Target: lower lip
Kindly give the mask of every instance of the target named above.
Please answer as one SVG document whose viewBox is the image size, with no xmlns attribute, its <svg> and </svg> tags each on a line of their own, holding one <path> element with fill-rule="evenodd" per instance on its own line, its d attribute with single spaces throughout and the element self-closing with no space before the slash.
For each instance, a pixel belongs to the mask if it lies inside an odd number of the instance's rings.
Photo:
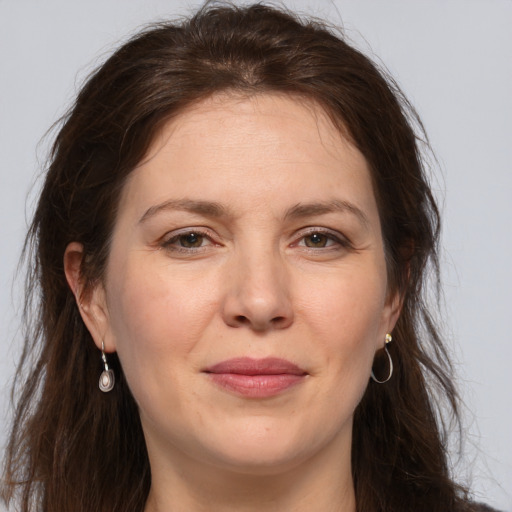
<svg viewBox="0 0 512 512">
<path fill-rule="evenodd" d="M 284 374 L 270 375 L 250 375 L 226 373 L 210 373 L 209 376 L 214 383 L 224 389 L 246 397 L 255 398 L 263 398 L 275 396 L 296 385 L 303 381 L 305 375 Z"/>
</svg>

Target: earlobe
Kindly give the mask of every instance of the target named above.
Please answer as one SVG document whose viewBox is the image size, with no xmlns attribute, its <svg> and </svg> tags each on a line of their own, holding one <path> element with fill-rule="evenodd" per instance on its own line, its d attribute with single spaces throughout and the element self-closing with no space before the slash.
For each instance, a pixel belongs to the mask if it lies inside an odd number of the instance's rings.
<svg viewBox="0 0 512 512">
<path fill-rule="evenodd" d="M 105 293 L 103 285 L 99 282 L 95 284 L 89 289 L 85 289 L 85 285 L 81 271 L 81 267 L 83 256 L 83 245 L 77 242 L 71 242 L 67 247 L 64 254 L 64 270 L 68 284 L 75 297 L 80 314 L 96 345 L 101 350 L 103 342 L 106 352 L 111 352 L 115 351 L 115 345 L 112 340 L 107 339 L 108 328 L 109 324 Z"/>
</svg>

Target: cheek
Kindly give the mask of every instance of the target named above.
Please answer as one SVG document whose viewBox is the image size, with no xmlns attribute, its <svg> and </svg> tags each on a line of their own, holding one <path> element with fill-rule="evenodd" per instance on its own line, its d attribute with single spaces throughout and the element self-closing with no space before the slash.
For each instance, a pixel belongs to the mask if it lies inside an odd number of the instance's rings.
<svg viewBox="0 0 512 512">
<path fill-rule="evenodd" d="M 385 316 L 386 279 L 379 267 L 367 266 L 363 268 L 352 267 L 345 272 L 340 272 L 331 276 L 323 276 L 322 280 L 316 283 L 309 283 L 306 289 L 300 294 L 303 298 L 300 305 L 301 315 L 308 318 L 309 322 L 314 325 L 320 339 L 331 338 L 340 340 L 345 339 L 347 343 L 351 342 L 358 344 L 368 338 L 378 334 Z"/>
<path fill-rule="evenodd" d="M 299 315 L 308 325 L 317 350 L 322 354 L 318 368 L 327 368 L 331 389 L 353 389 L 353 395 L 361 395 L 367 384 L 375 352 L 382 343 L 384 334 L 386 285 L 386 280 L 379 266 L 360 268 L 351 267 L 350 272 L 338 274 L 309 287 L 309 295 L 303 294 L 306 298 L 301 301 Z"/>
<path fill-rule="evenodd" d="M 171 273 L 165 265 L 144 264 L 144 260 L 133 260 L 112 274 L 112 278 L 109 284 L 109 301 L 110 330 L 122 365 L 131 387 L 140 385 L 149 386 L 156 385 L 159 380 L 175 381 L 183 367 L 183 361 L 196 349 L 202 333 L 217 308 L 216 299 L 209 290 L 216 290 L 206 279 L 192 281 L 179 273 Z"/>
</svg>

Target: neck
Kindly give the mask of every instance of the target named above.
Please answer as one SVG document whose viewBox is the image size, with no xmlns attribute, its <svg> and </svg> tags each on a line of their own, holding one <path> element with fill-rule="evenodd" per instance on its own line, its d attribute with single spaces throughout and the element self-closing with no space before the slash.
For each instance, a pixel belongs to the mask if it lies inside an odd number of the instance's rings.
<svg viewBox="0 0 512 512">
<path fill-rule="evenodd" d="M 214 510 L 218 512 L 252 512 L 264 510 L 268 512 L 281 512 L 286 509 L 296 512 L 356 512 L 355 497 L 350 467 L 350 451 L 345 457 L 339 458 L 339 451 L 326 448 L 325 453 L 315 454 L 315 460 L 308 460 L 287 468 L 274 468 L 261 474 L 245 473 L 235 470 L 200 464 L 184 455 L 173 454 L 172 464 L 168 465 L 162 460 L 156 461 L 150 456 L 152 471 L 152 485 L 146 507 L 145 512 L 201 512 Z M 338 454 L 338 460 L 333 460 L 332 452 Z"/>
</svg>

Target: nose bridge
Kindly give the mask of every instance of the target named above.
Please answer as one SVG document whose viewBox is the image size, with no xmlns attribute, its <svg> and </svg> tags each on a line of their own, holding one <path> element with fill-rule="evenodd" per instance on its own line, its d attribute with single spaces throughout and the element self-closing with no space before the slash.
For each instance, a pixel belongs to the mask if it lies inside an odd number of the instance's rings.
<svg viewBox="0 0 512 512">
<path fill-rule="evenodd" d="M 238 327 L 245 325 L 257 330 L 264 330 L 274 328 L 283 328 L 289 326 L 293 319 L 293 311 L 291 302 L 289 278 L 286 263 L 278 248 L 271 243 L 254 242 L 238 250 L 234 256 L 230 271 L 231 276 L 227 293 L 224 312 L 226 322 L 230 325 Z"/>
<path fill-rule="evenodd" d="M 279 296 L 284 294 L 284 275 L 286 272 L 283 262 L 277 251 L 267 247 L 265 250 L 254 252 L 250 255 L 246 254 L 242 259 L 241 264 L 242 275 L 241 292 L 249 302 L 263 307 L 265 305 L 269 306 L 278 302 Z"/>
</svg>

